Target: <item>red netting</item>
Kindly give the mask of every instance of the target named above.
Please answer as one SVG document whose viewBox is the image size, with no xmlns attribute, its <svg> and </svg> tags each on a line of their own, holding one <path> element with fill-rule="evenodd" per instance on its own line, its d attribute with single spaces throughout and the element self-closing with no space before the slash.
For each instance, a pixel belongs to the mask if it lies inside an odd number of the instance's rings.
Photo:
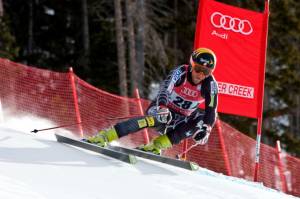
<svg viewBox="0 0 300 199">
<path fill-rule="evenodd" d="M 78 121 L 76 116 L 74 94 L 72 89 L 71 78 L 72 73 L 58 73 L 47 70 L 43 70 L 15 63 L 4 59 L 0 59 L 0 98 L 4 114 L 16 116 L 31 115 L 46 118 L 54 122 L 58 125 L 74 124 Z M 224 122 L 220 122 L 221 134 L 218 128 L 214 128 L 207 145 L 194 147 L 187 155 L 188 160 L 196 162 L 201 166 L 212 170 L 218 172 L 250 180 L 253 180 L 255 151 L 255 140 L 243 134 Z M 131 98 L 126 98 L 110 94 L 94 87 L 74 75 L 79 112 L 82 122 L 82 128 L 85 135 L 92 135 L 100 129 L 105 128 L 129 117 L 141 114 L 137 104 L 139 99 Z M 266 186 L 280 190 L 282 190 L 283 184 L 280 171 L 278 154 L 275 148 L 262 144 L 261 147 L 259 179 Z M 282 158 L 283 174 L 286 180 L 286 192 L 296 196 L 300 196 L 300 160 L 294 157 L 284 154 Z M 143 132 L 137 132 L 121 139 L 120 144 L 125 146 L 134 147 L 144 142 Z M 165 155 L 173 157 L 182 151 L 183 144 L 179 144 L 171 149 L 164 152 Z M 66 128 L 79 136 L 80 132 L 77 124 Z M 151 139 L 156 135 L 153 130 L 149 130 L 149 135 Z M 144 108 L 150 103 L 146 100 L 141 100 Z M 188 147 L 192 144 L 192 140 L 188 140 Z"/>
<path fill-rule="evenodd" d="M 3 109 L 10 114 L 17 116 L 27 115 L 30 114 L 46 118 L 59 124 L 67 124 L 76 122 L 76 117 L 74 109 L 74 103 L 70 81 L 67 73 L 59 73 L 30 67 L 5 60 L 0 59 L 0 83 L 1 87 L 0 92 L 1 100 Z"/>
</svg>

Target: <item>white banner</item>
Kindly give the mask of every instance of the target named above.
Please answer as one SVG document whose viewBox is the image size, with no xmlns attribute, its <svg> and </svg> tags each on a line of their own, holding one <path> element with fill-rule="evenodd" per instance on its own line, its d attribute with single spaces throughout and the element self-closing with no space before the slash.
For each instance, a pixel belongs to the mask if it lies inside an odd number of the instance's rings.
<svg viewBox="0 0 300 199">
<path fill-rule="evenodd" d="M 254 89 L 253 87 L 249 87 L 240 85 L 227 83 L 223 82 L 218 82 L 218 90 L 220 94 L 224 94 L 233 96 L 237 96 L 240 97 L 253 99 L 254 97 Z"/>
</svg>

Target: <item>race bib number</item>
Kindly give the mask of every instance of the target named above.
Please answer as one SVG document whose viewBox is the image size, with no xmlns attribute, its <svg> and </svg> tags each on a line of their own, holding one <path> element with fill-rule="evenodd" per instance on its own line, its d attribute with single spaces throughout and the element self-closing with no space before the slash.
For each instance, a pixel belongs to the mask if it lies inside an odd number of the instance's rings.
<svg viewBox="0 0 300 199">
<path fill-rule="evenodd" d="M 196 108 L 198 106 L 199 102 L 197 101 L 193 101 L 187 100 L 177 94 L 178 93 L 172 92 L 171 96 L 170 97 L 170 102 L 171 102 L 179 108 L 182 109 L 188 110 L 192 110 Z"/>
</svg>

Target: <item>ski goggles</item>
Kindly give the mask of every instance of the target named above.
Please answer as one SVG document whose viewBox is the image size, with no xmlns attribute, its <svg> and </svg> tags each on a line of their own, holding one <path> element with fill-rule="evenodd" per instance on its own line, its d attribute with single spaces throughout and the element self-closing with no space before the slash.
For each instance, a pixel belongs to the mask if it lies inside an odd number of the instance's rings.
<svg viewBox="0 0 300 199">
<path fill-rule="evenodd" d="M 203 63 L 203 65 L 196 63 L 192 60 L 192 57 L 190 60 L 191 65 L 193 69 L 196 73 L 202 73 L 206 76 L 210 75 L 212 73 L 212 69 L 209 68 L 204 65 L 206 63 Z"/>
</svg>

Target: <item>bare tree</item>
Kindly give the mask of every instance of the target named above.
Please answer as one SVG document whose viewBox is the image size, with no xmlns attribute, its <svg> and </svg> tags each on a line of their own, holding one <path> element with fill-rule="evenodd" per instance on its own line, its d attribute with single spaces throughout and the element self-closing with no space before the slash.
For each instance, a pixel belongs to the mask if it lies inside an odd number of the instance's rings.
<svg viewBox="0 0 300 199">
<path fill-rule="evenodd" d="M 121 0 L 114 0 L 115 14 L 115 22 L 116 32 L 117 50 L 118 64 L 119 80 L 119 84 L 120 94 L 124 96 L 127 96 L 127 80 L 126 69 L 125 50 L 124 39 L 123 34 L 122 15 L 121 4 Z"/>
<path fill-rule="evenodd" d="M 28 19 L 28 40 L 27 49 L 27 53 L 29 56 L 32 55 L 33 51 L 33 45 L 34 41 L 33 28 L 34 23 L 33 18 L 33 11 L 34 13 L 33 4 L 33 0 L 29 0 L 28 3 L 29 8 Z"/>
<path fill-rule="evenodd" d="M 134 12 L 133 5 L 134 7 L 132 0 L 126 0 L 126 11 L 127 25 L 127 29 L 129 52 L 129 58 L 130 78 L 130 92 L 132 96 L 136 87 L 137 89 L 137 80 L 138 76 L 137 71 L 136 54 L 135 45 L 135 36 L 133 18 L 133 10 Z"/>
<path fill-rule="evenodd" d="M 82 20 L 83 24 L 82 28 L 83 34 L 83 54 L 82 61 L 83 67 L 89 70 L 89 55 L 90 47 L 89 40 L 90 42 L 89 35 L 89 28 L 88 15 L 87 0 L 82 0 Z"/>
<path fill-rule="evenodd" d="M 290 131 L 295 135 L 299 137 L 300 137 L 300 133 L 299 128 L 300 130 L 300 123 L 299 125 L 300 121 L 300 95 L 295 95 L 297 96 L 293 96 L 293 98 L 295 101 L 295 106 L 294 108 L 289 115 L 290 115 L 290 118 L 289 118 L 291 122 L 289 123 L 291 123 L 290 127 Z"/>
<path fill-rule="evenodd" d="M 0 17 L 2 17 L 4 13 L 3 4 L 2 0 L 0 0 Z"/>
<path fill-rule="evenodd" d="M 174 28 L 174 38 L 173 43 L 174 41 L 173 47 L 174 45 L 174 51 L 175 55 L 174 57 L 174 61 L 177 65 L 178 61 L 178 56 L 175 54 L 177 54 L 178 44 L 178 33 L 176 25 Z M 178 16 L 178 0 L 175 0 L 174 3 L 174 8 L 175 14 L 174 12 L 175 18 L 176 20 Z"/>
<path fill-rule="evenodd" d="M 138 74 L 137 82 L 139 90 L 140 90 L 141 96 L 143 96 L 143 89 L 142 85 L 144 76 L 145 64 L 145 59 L 144 55 L 145 49 L 145 25 L 144 27 L 145 21 L 145 4 L 144 0 L 137 0 L 137 11 L 138 15 L 137 20 L 137 26 L 136 49 L 137 63 L 139 67 L 138 68 Z"/>
<path fill-rule="evenodd" d="M 145 19 L 145 39 L 144 43 L 145 47 L 145 59 L 144 80 L 143 85 L 144 89 L 144 93 L 147 93 L 153 83 L 158 83 L 165 77 L 167 72 L 167 68 L 169 64 L 169 58 L 166 51 L 173 52 L 175 47 L 172 48 L 173 43 L 169 43 L 169 39 L 174 35 L 167 32 L 163 31 L 164 26 L 170 23 L 173 13 L 173 8 L 169 7 L 169 4 L 166 5 L 164 0 L 153 0 L 151 1 L 147 1 L 145 5 L 146 12 Z"/>
<path fill-rule="evenodd" d="M 160 81 L 165 75 L 166 71 L 166 67 L 169 61 L 166 51 L 168 44 L 165 45 L 163 41 L 165 34 L 162 34 L 162 29 L 165 19 L 169 20 L 171 11 L 172 9 L 165 5 L 165 0 L 151 0 L 147 1 L 143 0 L 126 0 L 126 12 L 128 37 L 129 55 L 131 90 L 136 87 L 139 88 L 142 97 L 145 97 L 151 83 Z"/>
</svg>

